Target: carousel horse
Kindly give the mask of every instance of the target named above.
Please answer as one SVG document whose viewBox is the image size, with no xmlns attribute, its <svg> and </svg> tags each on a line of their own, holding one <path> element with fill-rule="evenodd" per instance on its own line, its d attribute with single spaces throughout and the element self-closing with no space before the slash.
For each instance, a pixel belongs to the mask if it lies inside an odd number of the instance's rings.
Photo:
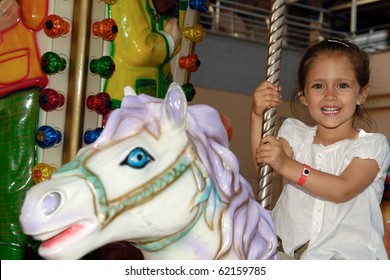
<svg viewBox="0 0 390 280">
<path fill-rule="evenodd" d="M 121 108 L 113 111 L 100 137 L 93 143 L 81 149 L 75 160 L 58 169 L 51 178 L 31 188 L 27 193 L 21 212 L 20 220 L 25 233 L 42 242 L 38 252 L 44 259 L 78 259 L 95 249 L 111 242 L 126 240 L 141 250 L 146 259 L 278 259 L 277 240 L 270 214 L 255 199 L 251 186 L 239 173 L 239 165 L 235 156 L 228 148 L 227 134 L 218 112 L 207 105 L 188 105 L 183 91 L 178 83 L 171 83 L 164 100 L 144 94 L 124 97 Z"/>
<path fill-rule="evenodd" d="M 182 32 L 178 23 L 178 19 L 168 14 L 171 8 L 165 8 L 166 5 L 177 6 L 177 0 L 120 0 L 114 5 L 107 6 L 112 17 L 116 22 L 119 30 L 115 40 L 111 42 L 112 46 L 111 55 L 115 63 L 115 72 L 113 76 L 106 80 L 106 90 L 114 100 L 122 100 L 122 90 L 127 85 L 132 86 L 138 94 L 143 93 L 156 97 L 163 98 L 165 93 L 173 78 L 170 67 L 170 60 L 175 55 L 175 51 L 180 47 L 181 37 Z"/>
</svg>

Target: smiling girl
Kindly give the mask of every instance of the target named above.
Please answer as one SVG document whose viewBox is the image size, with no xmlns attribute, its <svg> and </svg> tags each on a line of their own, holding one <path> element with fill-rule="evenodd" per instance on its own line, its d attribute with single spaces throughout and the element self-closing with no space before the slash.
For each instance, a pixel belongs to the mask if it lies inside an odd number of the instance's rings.
<svg viewBox="0 0 390 280">
<path fill-rule="evenodd" d="M 380 206 L 387 169 L 390 163 L 390 152 L 385 136 L 378 133 L 369 133 L 358 127 L 358 121 L 362 119 L 361 106 L 366 100 L 369 92 L 369 80 L 370 72 L 368 55 L 354 44 L 339 39 L 330 39 L 317 43 L 308 49 L 301 60 L 298 71 L 298 83 L 295 97 L 307 110 L 315 125 L 310 125 L 298 119 L 289 118 L 284 121 L 278 133 L 278 137 L 266 136 L 260 139 L 264 111 L 269 107 L 277 107 L 281 102 L 280 88 L 264 81 L 254 92 L 251 115 L 251 141 L 255 164 L 268 164 L 288 181 L 283 190 L 272 212 L 277 233 L 282 241 L 284 251 L 289 257 L 297 259 L 388 259 L 383 242 L 383 222 Z"/>
</svg>

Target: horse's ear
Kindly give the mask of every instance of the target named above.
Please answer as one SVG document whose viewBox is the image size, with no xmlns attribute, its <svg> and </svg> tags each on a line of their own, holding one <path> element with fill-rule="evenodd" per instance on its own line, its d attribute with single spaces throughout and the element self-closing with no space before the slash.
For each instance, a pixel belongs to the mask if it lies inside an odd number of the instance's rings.
<svg viewBox="0 0 390 280">
<path fill-rule="evenodd" d="M 163 120 L 173 122 L 180 126 L 185 126 L 187 110 L 187 102 L 186 97 L 183 90 L 179 84 L 174 82 L 169 86 L 164 102 L 162 116 Z"/>
<path fill-rule="evenodd" d="M 124 86 L 124 96 L 137 96 L 137 95 L 134 89 L 130 86 L 126 86 L 125 88 Z"/>
</svg>

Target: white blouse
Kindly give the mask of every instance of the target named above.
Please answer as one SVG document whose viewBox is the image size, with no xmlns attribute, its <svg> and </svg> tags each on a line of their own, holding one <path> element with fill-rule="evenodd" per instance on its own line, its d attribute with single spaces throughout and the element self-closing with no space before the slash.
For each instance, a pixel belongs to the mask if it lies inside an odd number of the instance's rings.
<svg viewBox="0 0 390 280">
<path fill-rule="evenodd" d="M 377 133 L 370 133 L 360 130 L 358 140 L 344 140 L 328 146 L 313 143 L 317 128 L 308 126 L 298 120 L 290 118 L 284 121 L 277 136 L 286 140 L 291 146 L 294 153 L 294 159 L 302 163 L 308 164 L 314 169 L 337 175 L 341 174 L 354 157 L 376 160 L 380 169 L 373 183 L 360 194 L 349 201 L 344 203 L 329 202 L 309 194 L 296 186 L 292 181 L 286 184 L 272 212 L 277 234 L 282 240 L 284 249 L 286 254 L 293 256 L 296 249 L 309 241 L 307 250 L 302 254 L 301 259 L 347 259 L 351 260 L 366 259 L 388 259 L 383 242 L 384 228 L 380 205 L 384 189 L 384 183 L 387 169 L 390 163 L 390 157 L 389 146 L 384 135 Z"/>
</svg>

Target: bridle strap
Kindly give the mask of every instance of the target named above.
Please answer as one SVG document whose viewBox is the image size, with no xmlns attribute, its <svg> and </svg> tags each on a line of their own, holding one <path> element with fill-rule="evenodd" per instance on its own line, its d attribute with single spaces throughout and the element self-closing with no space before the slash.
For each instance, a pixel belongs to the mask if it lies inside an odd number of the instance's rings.
<svg viewBox="0 0 390 280">
<path fill-rule="evenodd" d="M 189 232 L 194 226 L 202 215 L 204 211 L 205 207 L 205 202 L 202 202 L 201 206 L 198 210 L 197 214 L 194 218 L 189 225 L 187 225 L 184 229 L 177 231 L 177 232 L 170 235 L 157 240 L 149 241 L 144 241 L 136 242 L 132 243 L 134 246 L 142 250 L 149 251 L 158 251 L 172 243 L 178 240 Z"/>
<path fill-rule="evenodd" d="M 79 177 L 86 181 L 87 184 L 90 188 L 95 198 L 95 206 L 96 214 L 100 222 L 102 228 L 106 226 L 117 216 L 124 211 L 151 199 L 156 194 L 166 189 L 178 178 L 187 171 L 188 167 L 195 166 L 196 154 L 188 143 L 183 149 L 176 161 L 158 176 L 151 181 L 146 182 L 133 191 L 123 195 L 121 199 L 114 199 L 108 202 L 104 186 L 100 179 L 85 166 L 86 162 L 98 151 L 88 151 L 78 159 L 63 166 L 57 170 L 53 177 L 66 176 L 70 175 Z"/>
<path fill-rule="evenodd" d="M 106 223 L 122 212 L 131 208 L 135 206 L 143 203 L 153 198 L 154 195 L 164 190 L 170 186 L 174 181 L 187 171 L 187 169 L 192 166 L 196 156 L 194 152 L 190 147 L 190 145 L 186 145 L 177 160 L 169 167 L 156 178 L 154 180 L 146 182 L 136 189 L 124 195 L 123 199 L 114 200 L 110 203 L 108 203 Z"/>
</svg>

